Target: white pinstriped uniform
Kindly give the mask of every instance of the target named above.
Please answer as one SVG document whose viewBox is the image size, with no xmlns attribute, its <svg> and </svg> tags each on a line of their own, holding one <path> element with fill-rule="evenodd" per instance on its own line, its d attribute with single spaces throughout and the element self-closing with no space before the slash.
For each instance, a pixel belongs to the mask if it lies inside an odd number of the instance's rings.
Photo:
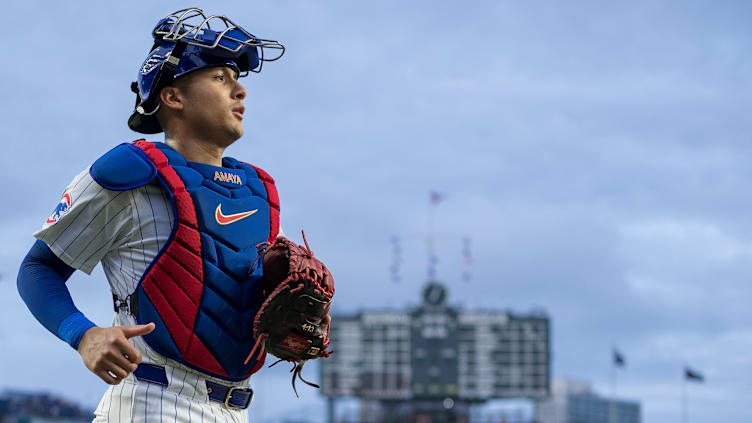
<svg viewBox="0 0 752 423">
<path fill-rule="evenodd" d="M 113 191 L 103 188 L 94 181 L 87 168 L 75 177 L 65 191 L 70 197 L 70 208 L 53 223 L 46 223 L 34 236 L 45 243 L 67 265 L 90 274 L 100 261 L 113 293 L 122 299 L 134 292 L 142 275 L 169 238 L 174 218 L 170 199 L 159 181 L 128 191 Z M 142 354 L 143 362 L 165 367 L 168 383 L 168 387 L 137 380 L 132 373 L 118 385 L 108 387 L 95 412 L 95 422 L 141 421 L 192 422 L 248 422 L 248 410 L 231 410 L 218 403 L 208 399 L 205 383 L 206 379 L 228 386 L 249 386 L 249 379 L 235 383 L 210 377 L 157 353 L 140 336 L 129 339 Z M 137 325 L 135 318 L 124 309 L 114 315 L 113 325 Z"/>
</svg>

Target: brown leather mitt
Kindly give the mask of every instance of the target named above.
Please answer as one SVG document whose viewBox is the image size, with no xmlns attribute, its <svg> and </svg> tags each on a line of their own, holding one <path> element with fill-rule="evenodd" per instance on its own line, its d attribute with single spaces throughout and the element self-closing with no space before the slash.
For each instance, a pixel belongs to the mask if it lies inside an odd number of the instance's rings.
<svg viewBox="0 0 752 423">
<path fill-rule="evenodd" d="M 276 364 L 280 361 L 294 362 L 292 384 L 297 396 L 295 382 L 297 376 L 306 384 L 319 388 L 319 386 L 303 379 L 300 373 L 305 361 L 321 357 L 328 357 L 329 333 L 330 319 L 328 315 L 334 292 L 334 282 L 330 272 L 322 262 L 313 256 L 303 232 L 305 248 L 283 237 L 277 238 L 276 242 L 265 250 L 262 257 L 263 269 L 263 286 L 267 297 L 255 317 L 253 322 L 256 345 L 246 361 L 253 355 L 260 343 L 262 348 L 280 359 Z"/>
</svg>

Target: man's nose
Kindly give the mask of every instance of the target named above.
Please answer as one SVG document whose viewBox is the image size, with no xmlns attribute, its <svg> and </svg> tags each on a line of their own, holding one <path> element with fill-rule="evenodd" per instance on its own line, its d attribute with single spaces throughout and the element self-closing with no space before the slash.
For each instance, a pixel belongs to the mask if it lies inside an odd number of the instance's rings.
<svg viewBox="0 0 752 423">
<path fill-rule="evenodd" d="M 237 83 L 237 87 L 235 93 L 235 98 L 242 100 L 246 97 L 247 93 L 245 89 L 242 84 L 235 82 Z"/>
</svg>

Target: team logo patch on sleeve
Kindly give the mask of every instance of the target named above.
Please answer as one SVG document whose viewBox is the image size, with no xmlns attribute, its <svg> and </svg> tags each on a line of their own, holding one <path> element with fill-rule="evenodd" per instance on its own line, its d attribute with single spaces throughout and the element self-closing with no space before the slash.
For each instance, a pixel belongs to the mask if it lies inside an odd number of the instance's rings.
<svg viewBox="0 0 752 423">
<path fill-rule="evenodd" d="M 65 193 L 58 204 L 55 209 L 46 221 L 47 224 L 55 223 L 70 210 L 71 204 L 71 199 L 69 194 Z"/>
</svg>

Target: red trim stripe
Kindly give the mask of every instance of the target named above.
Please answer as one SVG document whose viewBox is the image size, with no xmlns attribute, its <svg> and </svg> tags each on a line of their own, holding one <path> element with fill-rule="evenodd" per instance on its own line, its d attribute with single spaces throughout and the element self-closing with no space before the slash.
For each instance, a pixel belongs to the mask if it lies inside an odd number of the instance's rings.
<svg viewBox="0 0 752 423">
<path fill-rule="evenodd" d="M 175 236 L 163 254 L 151 269 L 142 283 L 147 296 L 158 309 L 168 331 L 175 341 L 186 362 L 194 366 L 220 376 L 229 377 L 225 369 L 221 366 L 194 332 L 196 319 L 203 289 L 203 265 L 201 257 L 201 243 L 195 206 L 181 179 L 169 164 L 166 156 L 151 142 L 141 140 L 134 142 L 155 164 L 159 173 L 172 192 L 177 207 L 178 225 Z M 181 284 L 174 280 L 175 275 L 170 275 L 163 270 L 190 273 L 193 286 L 181 287 Z M 157 273 L 162 273 L 162 279 L 168 279 L 172 284 L 165 282 L 161 290 L 155 279 Z M 181 265 L 181 270 L 175 267 L 176 262 Z M 173 307 L 183 304 L 178 310 Z"/>
<path fill-rule="evenodd" d="M 274 243 L 279 233 L 280 221 L 280 206 L 278 194 L 274 180 L 266 171 L 261 168 L 246 162 L 241 162 L 253 168 L 264 185 L 267 192 L 267 201 L 270 206 L 270 235 L 268 240 L 269 244 Z M 264 352 L 258 359 L 256 363 L 247 375 L 250 376 L 262 368 L 265 362 L 266 352 Z"/>
<path fill-rule="evenodd" d="M 278 236 L 280 221 L 280 207 L 278 194 L 274 180 L 265 170 L 246 162 L 241 162 L 252 167 L 257 173 L 260 180 L 262 181 L 267 192 L 267 200 L 270 206 L 270 235 L 268 241 L 270 244 L 274 242 Z"/>
</svg>

